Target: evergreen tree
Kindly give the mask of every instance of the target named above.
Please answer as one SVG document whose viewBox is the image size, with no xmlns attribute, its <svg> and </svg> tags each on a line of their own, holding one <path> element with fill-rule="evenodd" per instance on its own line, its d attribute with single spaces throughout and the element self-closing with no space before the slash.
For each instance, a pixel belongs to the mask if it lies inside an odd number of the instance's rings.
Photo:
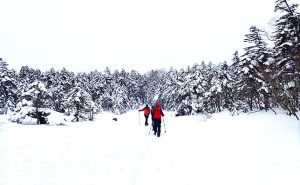
<svg viewBox="0 0 300 185">
<path fill-rule="evenodd" d="M 89 115 L 95 111 L 95 105 L 90 94 L 88 94 L 78 83 L 78 86 L 77 86 L 71 90 L 68 94 L 66 94 L 64 99 L 63 101 L 63 105 L 67 115 L 74 115 L 75 119 L 77 122 L 81 119 L 84 120 L 89 119 Z"/>
<path fill-rule="evenodd" d="M 143 87 L 143 83 L 144 81 L 143 76 L 138 73 L 137 71 L 133 70 L 128 74 L 126 81 L 126 85 L 128 89 L 129 105 L 131 110 L 132 109 L 136 109 L 140 107 L 143 104 L 142 99 L 144 98 L 142 98 L 145 94 Z"/>
<path fill-rule="evenodd" d="M 226 61 L 220 66 L 219 73 L 219 77 L 218 77 L 220 81 L 222 92 L 221 103 L 221 107 L 224 109 L 226 109 L 230 110 L 233 104 L 234 92 L 234 82 L 232 78 L 232 74 L 233 72 L 231 67 L 229 66 L 228 65 Z"/>
<path fill-rule="evenodd" d="M 92 99 L 95 103 L 95 107 L 96 106 L 98 111 L 102 111 L 103 107 L 102 109 L 101 97 L 103 96 L 105 89 L 105 79 L 101 73 L 97 71 L 92 71 L 94 72 L 89 73 L 87 78 L 88 78 L 86 85 L 85 83 L 85 88 L 90 95 L 91 95 Z"/>
<path fill-rule="evenodd" d="M 116 114 L 122 114 L 124 113 L 130 108 L 129 103 L 129 98 L 128 96 L 129 92 L 126 86 L 126 73 L 123 69 L 120 73 L 116 70 L 113 75 L 113 83 L 112 85 L 113 89 L 111 97 L 112 101 L 112 112 Z"/>
<path fill-rule="evenodd" d="M 267 43 L 262 38 L 263 32 L 253 25 L 250 29 L 250 33 L 246 35 L 245 41 L 250 45 L 244 49 L 245 53 L 242 60 L 244 63 L 245 67 L 247 67 L 249 71 L 250 77 L 249 75 L 248 82 L 250 81 L 252 86 L 250 92 L 252 93 L 246 93 L 251 97 L 249 101 L 250 105 L 250 111 L 253 107 L 267 110 L 271 107 L 269 105 L 270 100 L 269 99 L 270 87 L 268 83 L 270 73 L 269 60 L 271 53 L 270 49 L 267 47 Z M 253 104 L 252 102 L 253 99 Z"/>
<path fill-rule="evenodd" d="M 17 88 L 16 75 L 15 71 L 11 70 L 10 70 L 7 68 L 8 64 L 0 58 L 0 114 L 2 113 L 6 114 L 8 109 L 12 111 L 15 107 L 17 96 Z"/>
<path fill-rule="evenodd" d="M 169 110 L 176 111 L 176 100 L 178 92 L 178 91 L 180 88 L 180 87 L 178 83 L 178 71 L 175 69 L 172 68 L 168 71 L 170 72 L 165 73 L 162 78 L 163 79 L 160 89 L 161 94 L 160 98 L 160 102 L 163 104 L 165 109 Z"/>
<path fill-rule="evenodd" d="M 161 96 L 160 87 L 161 83 L 163 80 L 163 74 L 166 72 L 162 70 L 152 70 L 150 71 L 144 75 L 145 80 L 144 81 L 143 88 L 143 92 L 146 92 L 144 97 L 143 98 L 143 102 L 149 104 L 154 105 L 154 104 L 157 99 L 160 100 L 160 94 Z M 163 103 L 162 106 L 164 106 Z"/>
<path fill-rule="evenodd" d="M 232 104 L 229 110 L 233 113 L 231 114 L 239 114 L 240 110 L 241 111 L 245 112 L 249 110 L 249 105 L 245 99 L 244 91 L 245 91 L 246 80 L 244 79 L 245 73 L 246 75 L 249 71 L 248 67 L 245 67 L 244 64 L 237 51 L 236 51 L 232 60 L 233 63 L 231 67 L 230 65 L 231 72 L 232 70 L 231 76 L 233 84 L 233 89 Z"/>
<path fill-rule="evenodd" d="M 104 79 L 101 90 L 101 95 L 98 101 L 101 105 L 102 109 L 106 111 L 110 111 L 112 109 L 113 105 L 112 101 L 113 86 L 114 82 L 113 81 L 113 77 L 109 68 L 107 66 L 103 74 L 103 79 Z"/>
<path fill-rule="evenodd" d="M 41 109 L 39 108 L 47 108 L 52 107 L 51 101 L 51 96 L 52 96 L 41 81 L 36 80 L 27 87 L 20 97 L 17 109 L 17 112 L 20 112 L 24 115 L 20 117 L 22 117 L 27 115 L 29 116 L 37 119 L 37 124 L 41 124 L 45 123 L 45 117 L 48 116 L 48 113 Z M 23 110 L 21 109 L 25 109 L 25 111 Z"/>
<path fill-rule="evenodd" d="M 299 100 L 300 84 L 300 16 L 297 10 L 298 4 L 289 4 L 287 0 L 276 0 L 275 12 L 281 13 L 275 24 L 275 30 L 274 34 L 275 44 L 275 59 L 273 65 L 274 72 L 276 77 L 273 83 L 273 90 L 276 97 L 277 103 L 283 108 L 288 111 L 289 115 L 295 115 L 298 119 L 296 112 L 300 110 Z"/>
<path fill-rule="evenodd" d="M 52 68 L 50 71 L 46 71 L 42 80 L 46 85 L 46 87 L 52 95 L 51 98 L 53 109 L 54 110 L 58 112 L 62 112 L 63 114 L 64 110 L 62 104 L 63 99 L 66 93 L 64 89 L 65 89 L 64 84 L 66 82 L 62 82 L 61 79 L 60 73 Z"/>
<path fill-rule="evenodd" d="M 202 85 L 204 85 L 201 71 L 202 73 L 200 66 L 196 65 L 195 65 L 191 68 L 189 67 L 185 70 L 181 70 L 179 73 L 178 79 L 178 83 L 180 87 L 178 91 L 178 95 L 176 99 L 177 109 L 177 115 L 189 115 L 203 112 L 205 108 L 204 109 L 203 91 L 204 89 Z"/>
</svg>

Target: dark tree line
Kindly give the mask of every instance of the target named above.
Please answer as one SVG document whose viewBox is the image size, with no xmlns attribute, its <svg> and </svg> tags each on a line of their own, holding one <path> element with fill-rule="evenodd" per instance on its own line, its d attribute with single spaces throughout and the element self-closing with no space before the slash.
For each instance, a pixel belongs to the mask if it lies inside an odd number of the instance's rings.
<svg viewBox="0 0 300 185">
<path fill-rule="evenodd" d="M 79 116 L 87 112 L 111 111 L 117 114 L 121 114 L 131 109 L 135 109 L 144 104 L 151 104 L 158 98 L 164 109 L 176 111 L 178 115 L 184 115 L 219 112 L 226 109 L 235 114 L 256 110 L 271 110 L 275 112 L 274 108 L 280 107 L 286 111 L 289 115 L 293 115 L 299 119 L 296 114 L 300 109 L 299 101 L 300 83 L 300 15 L 297 11 L 298 4 L 289 4 L 287 0 L 277 0 L 275 4 L 275 10 L 279 15 L 274 26 L 275 30 L 271 34 L 271 39 L 266 38 L 266 33 L 255 26 L 251 27 L 244 40 L 247 44 L 242 55 L 235 51 L 230 65 L 225 62 L 219 65 L 204 62 L 178 70 L 172 68 L 168 70 L 151 70 L 144 75 L 134 70 L 128 73 L 124 70 L 112 72 L 108 67 L 103 71 L 93 71 L 89 73 L 80 73 L 76 74 L 65 69 L 57 71 L 53 69 L 45 72 L 25 66 L 18 72 L 8 69 L 6 61 L 0 60 L 0 112 L 4 113 L 8 110 L 17 111 L 27 106 L 32 106 L 38 103 L 39 107 L 48 108 L 68 115 L 73 114 Z"/>
</svg>

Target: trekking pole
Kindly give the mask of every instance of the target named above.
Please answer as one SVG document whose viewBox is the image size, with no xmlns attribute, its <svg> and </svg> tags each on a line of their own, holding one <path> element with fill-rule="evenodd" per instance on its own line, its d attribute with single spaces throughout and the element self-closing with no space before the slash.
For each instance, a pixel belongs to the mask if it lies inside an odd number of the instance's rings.
<svg viewBox="0 0 300 185">
<path fill-rule="evenodd" d="M 138 111 L 139 117 L 138 115 L 139 121 L 139 126 L 140 124 L 140 111 Z"/>
<path fill-rule="evenodd" d="M 166 129 L 164 118 L 163 116 L 163 121 L 165 132 L 166 133 L 167 132 Z"/>
<path fill-rule="evenodd" d="M 152 123 L 150 126 L 149 135 L 152 129 Z"/>
</svg>

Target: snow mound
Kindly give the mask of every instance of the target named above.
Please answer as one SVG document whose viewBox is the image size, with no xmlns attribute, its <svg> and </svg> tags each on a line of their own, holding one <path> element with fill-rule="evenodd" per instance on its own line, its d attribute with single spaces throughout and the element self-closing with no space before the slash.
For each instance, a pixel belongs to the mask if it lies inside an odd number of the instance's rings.
<svg viewBox="0 0 300 185">
<path fill-rule="evenodd" d="M 20 123 L 26 125 L 32 125 L 37 124 L 37 119 L 32 117 L 28 116 L 29 114 L 35 111 L 33 107 L 26 107 L 22 109 L 21 110 L 21 111 L 16 113 L 12 113 L 9 117 L 8 121 Z M 67 116 L 62 113 L 57 112 L 47 108 L 39 108 L 39 111 L 41 111 L 47 114 L 46 119 L 48 125 L 66 125 L 69 121 L 70 123 L 71 118 Z"/>
</svg>

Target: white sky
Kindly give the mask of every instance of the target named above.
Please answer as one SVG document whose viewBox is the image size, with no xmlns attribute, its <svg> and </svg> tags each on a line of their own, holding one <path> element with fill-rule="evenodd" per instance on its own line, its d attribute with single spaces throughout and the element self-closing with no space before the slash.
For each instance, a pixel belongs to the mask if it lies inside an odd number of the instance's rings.
<svg viewBox="0 0 300 185">
<path fill-rule="evenodd" d="M 19 69 L 25 65 L 43 70 L 47 70 L 53 67 L 58 70 L 64 67 L 73 72 L 97 70 L 102 72 L 107 65 L 111 70 L 123 68 L 128 71 L 134 68 L 142 73 L 152 69 L 173 67 L 180 68 L 199 63 L 203 60 L 207 62 L 219 63 L 226 60 L 230 62 L 235 49 L 242 51 L 244 35 L 248 33 L 251 25 L 255 25 L 261 28 L 267 27 L 274 13 L 275 0 L 205 0 L 153 0 L 149 1 L 137 0 L 25 0 L 0 0 L 0 56 L 9 64 L 9 68 Z"/>
</svg>

